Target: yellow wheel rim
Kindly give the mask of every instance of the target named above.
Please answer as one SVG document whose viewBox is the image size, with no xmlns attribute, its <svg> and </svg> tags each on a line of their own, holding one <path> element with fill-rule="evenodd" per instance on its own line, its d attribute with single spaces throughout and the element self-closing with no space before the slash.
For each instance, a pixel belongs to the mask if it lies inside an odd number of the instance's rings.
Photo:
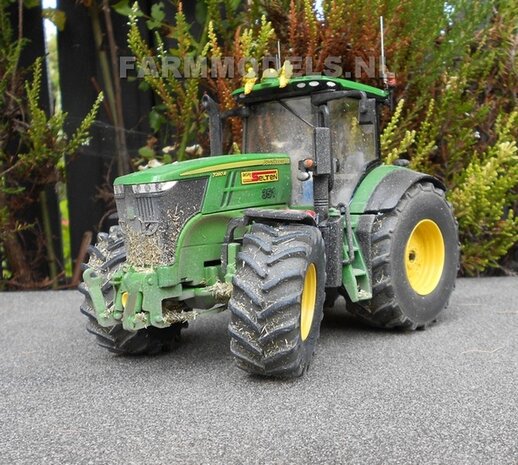
<svg viewBox="0 0 518 465">
<path fill-rule="evenodd" d="M 443 272 L 445 260 L 445 249 L 443 236 L 439 227 L 433 220 L 425 219 L 419 222 L 414 228 L 410 235 L 406 245 L 405 254 L 405 265 L 407 278 L 411 287 L 417 294 L 424 295 L 428 295 L 437 287 Z"/>
<path fill-rule="evenodd" d="M 302 341 L 306 340 L 310 332 L 314 315 L 317 291 L 317 277 L 315 264 L 311 263 L 308 267 L 305 275 L 303 291 L 301 301 L 301 320 L 300 324 L 301 336 Z"/>
<path fill-rule="evenodd" d="M 124 292 L 121 297 L 121 301 L 123 309 L 124 307 L 125 309 L 127 304 L 128 298 L 128 292 Z"/>
</svg>

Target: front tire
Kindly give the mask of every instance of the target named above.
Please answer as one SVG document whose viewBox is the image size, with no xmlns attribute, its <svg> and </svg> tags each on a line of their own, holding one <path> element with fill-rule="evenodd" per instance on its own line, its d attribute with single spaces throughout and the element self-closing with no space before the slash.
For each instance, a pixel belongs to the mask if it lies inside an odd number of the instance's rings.
<svg viewBox="0 0 518 465">
<path fill-rule="evenodd" d="M 320 332 L 325 294 L 325 248 L 320 231 L 315 227 L 297 224 L 272 226 L 258 223 L 253 225 L 250 232 L 244 236 L 242 250 L 239 255 L 240 266 L 233 280 L 233 293 L 229 303 L 232 318 L 229 324 L 230 348 L 238 367 L 252 374 L 290 378 L 301 376 L 310 364 Z"/>
<path fill-rule="evenodd" d="M 373 297 L 370 301 L 355 303 L 347 301 L 347 309 L 362 320 L 375 327 L 386 328 L 419 329 L 432 322 L 447 305 L 455 284 L 459 257 L 457 225 L 450 204 L 446 201 L 444 192 L 430 183 L 418 183 L 408 190 L 393 211 L 380 214 L 375 221 L 373 229 L 371 253 Z"/>
</svg>

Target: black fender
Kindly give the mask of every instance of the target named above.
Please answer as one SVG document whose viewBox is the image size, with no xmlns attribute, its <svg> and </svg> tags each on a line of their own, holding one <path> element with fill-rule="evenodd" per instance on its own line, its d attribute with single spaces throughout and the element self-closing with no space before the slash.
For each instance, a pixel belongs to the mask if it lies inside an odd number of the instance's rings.
<svg viewBox="0 0 518 465">
<path fill-rule="evenodd" d="M 271 222 L 276 222 L 302 224 L 317 227 L 320 231 L 325 244 L 326 280 L 326 288 L 339 287 L 342 283 L 343 226 L 342 217 L 330 218 L 317 225 L 316 220 L 316 216 L 313 211 L 309 211 L 290 209 L 246 209 L 244 213 L 245 222 L 249 223 L 252 221 L 260 223 Z"/>
<path fill-rule="evenodd" d="M 435 186 L 446 191 L 444 184 L 438 179 L 430 175 L 403 168 L 390 172 L 381 180 L 372 193 L 366 205 L 363 213 L 377 213 L 394 209 L 407 190 L 413 185 L 420 182 L 430 182 Z"/>
<path fill-rule="evenodd" d="M 259 222 L 270 221 L 305 224 L 307 225 L 316 226 L 316 218 L 313 212 L 301 210 L 287 209 L 246 209 L 243 213 L 245 218 L 251 221 Z"/>
<path fill-rule="evenodd" d="M 228 247 L 230 243 L 234 242 L 234 236 L 235 232 L 238 228 L 247 226 L 253 222 L 265 223 L 271 221 L 305 224 L 313 226 L 316 226 L 316 217 L 312 211 L 308 211 L 288 209 L 258 209 L 251 208 L 243 210 L 243 216 L 234 219 L 229 222 L 222 246 L 221 257 L 222 270 L 226 275 L 228 263 Z"/>
</svg>

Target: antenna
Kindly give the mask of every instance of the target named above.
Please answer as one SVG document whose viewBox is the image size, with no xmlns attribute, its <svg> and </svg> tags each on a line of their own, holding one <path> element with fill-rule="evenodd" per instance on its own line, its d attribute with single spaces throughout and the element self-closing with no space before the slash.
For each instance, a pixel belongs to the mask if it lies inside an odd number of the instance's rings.
<svg viewBox="0 0 518 465">
<path fill-rule="evenodd" d="M 380 16 L 380 21 L 381 43 L 381 76 L 385 85 L 386 87 L 387 85 L 387 78 L 385 61 L 384 42 L 384 21 L 383 16 Z"/>
</svg>

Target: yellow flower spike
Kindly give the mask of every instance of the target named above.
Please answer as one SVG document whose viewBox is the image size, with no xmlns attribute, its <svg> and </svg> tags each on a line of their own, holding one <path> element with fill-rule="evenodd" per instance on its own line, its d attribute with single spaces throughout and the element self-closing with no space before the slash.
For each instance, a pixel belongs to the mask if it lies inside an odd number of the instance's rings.
<svg viewBox="0 0 518 465">
<path fill-rule="evenodd" d="M 253 67 L 254 66 L 249 65 L 247 69 L 247 71 L 243 78 L 244 90 L 245 95 L 249 94 L 252 90 L 254 85 L 257 80 L 257 75 Z"/>
<path fill-rule="evenodd" d="M 282 88 L 286 87 L 293 73 L 293 67 L 289 60 L 285 60 L 283 65 L 279 72 L 279 87 Z"/>
</svg>

